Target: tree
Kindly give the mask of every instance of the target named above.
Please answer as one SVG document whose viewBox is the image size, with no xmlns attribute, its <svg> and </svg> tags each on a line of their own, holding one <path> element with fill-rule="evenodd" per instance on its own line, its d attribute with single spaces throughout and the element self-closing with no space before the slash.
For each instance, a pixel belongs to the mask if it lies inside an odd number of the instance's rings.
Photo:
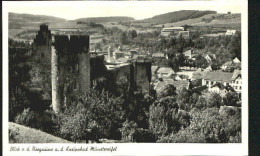
<svg viewBox="0 0 260 156">
<path fill-rule="evenodd" d="M 150 108 L 149 115 L 150 113 L 149 122 L 149 129 L 157 136 L 155 137 L 160 137 L 168 134 L 174 131 L 178 131 L 180 127 L 179 123 L 177 122 L 176 124 L 176 120 L 173 120 L 173 116 L 177 116 L 178 114 L 179 107 L 174 97 L 170 96 L 159 99 L 150 106 Z"/>
<path fill-rule="evenodd" d="M 126 32 L 122 32 L 124 33 L 121 33 L 120 38 L 120 42 L 123 44 L 127 44 L 128 42 L 127 36 Z"/>
<path fill-rule="evenodd" d="M 198 100 L 195 105 L 195 108 L 200 109 L 198 110 L 206 109 L 207 101 L 204 97 L 200 96 Z"/>
<path fill-rule="evenodd" d="M 167 40 L 163 37 L 162 36 L 159 42 L 159 45 L 161 50 L 164 49 L 167 43 Z"/>
<path fill-rule="evenodd" d="M 228 46 L 230 54 L 232 54 L 233 58 L 232 59 L 236 57 L 240 60 L 241 60 L 241 35 L 242 34 L 238 33 L 232 37 L 231 40 L 231 41 Z"/>
<path fill-rule="evenodd" d="M 131 40 L 132 40 L 137 37 L 137 34 L 136 30 L 131 30 L 130 32 L 130 36 Z"/>
<path fill-rule="evenodd" d="M 206 59 L 200 54 L 198 55 L 197 55 L 195 59 L 195 63 L 196 67 L 200 68 L 204 68 L 208 67 L 208 63 Z"/>
<path fill-rule="evenodd" d="M 241 129 L 241 118 L 239 114 L 241 113 L 237 112 L 233 115 L 229 116 L 223 116 L 219 114 L 219 109 L 217 108 L 208 108 L 202 111 L 198 110 L 195 109 L 190 112 L 191 116 L 192 119 L 190 124 L 187 128 L 183 129 L 182 129 L 176 133 L 172 133 L 161 138 L 156 142 L 182 143 L 220 143 L 237 142 L 237 143 L 241 142 L 241 135 L 240 137 Z"/>
<path fill-rule="evenodd" d="M 177 91 L 176 101 L 181 109 L 186 110 L 190 110 L 191 108 L 190 103 L 189 105 L 190 96 L 190 92 L 185 88 L 183 88 Z"/>
<path fill-rule="evenodd" d="M 172 38 L 167 42 L 166 47 L 168 48 L 175 47 L 176 43 L 176 38 L 172 37 L 174 38 Z"/>
<path fill-rule="evenodd" d="M 207 107 L 210 108 L 215 107 L 219 108 L 222 104 L 222 98 L 219 94 L 215 93 L 211 93 L 209 96 L 209 98 L 207 100 Z"/>
<path fill-rule="evenodd" d="M 31 64 L 29 63 L 30 55 L 30 47 L 27 43 L 14 41 L 14 40 L 9 39 L 9 113 L 10 111 L 9 120 L 13 121 L 15 116 L 23 111 L 24 109 L 29 107 L 31 103 L 29 97 L 30 99 L 29 92 L 29 87 L 31 76 L 30 77 Z"/>
<path fill-rule="evenodd" d="M 138 91 L 134 91 L 129 95 L 125 95 L 126 99 L 127 98 L 124 109 L 126 110 L 126 117 L 130 120 L 136 122 L 139 128 L 148 128 L 149 110 L 150 105 L 154 102 L 154 98 L 148 94 L 144 94 L 141 90 L 136 90 Z"/>
<path fill-rule="evenodd" d="M 184 66 L 184 63 L 186 59 L 184 54 L 180 53 L 178 56 L 179 64 L 180 66 Z"/>
<path fill-rule="evenodd" d="M 163 89 L 163 90 L 158 93 L 157 98 L 158 99 L 169 96 L 173 96 L 176 95 L 176 87 L 174 86 L 175 85 L 170 84 L 166 85 Z"/>
<path fill-rule="evenodd" d="M 179 61 L 177 57 L 173 57 L 171 60 L 170 58 L 169 65 L 175 72 L 178 71 L 179 71 L 179 65 L 180 67 Z"/>
<path fill-rule="evenodd" d="M 239 97 L 238 97 L 237 93 L 231 92 L 229 92 L 224 96 L 223 101 L 224 105 L 231 106 L 237 106 L 237 102 L 239 101 Z"/>
<path fill-rule="evenodd" d="M 120 124 L 125 120 L 124 115 L 125 113 L 122 107 L 124 101 L 123 101 L 122 97 L 117 97 L 105 91 L 99 92 L 95 90 L 91 90 L 90 92 L 86 93 L 86 95 L 80 96 L 76 102 L 71 104 L 71 106 L 67 108 L 63 114 L 61 114 L 60 121 L 60 130 L 61 137 L 74 141 L 85 139 L 90 139 L 97 140 L 101 138 L 108 138 L 119 139 L 121 138 L 120 134 L 119 129 L 122 125 Z"/>
<path fill-rule="evenodd" d="M 127 142 L 132 142 L 134 141 L 133 136 L 136 131 L 138 127 L 136 123 L 133 121 L 126 120 L 123 124 L 122 128 L 120 128 L 121 135 L 122 137 L 122 141 Z"/>
</svg>

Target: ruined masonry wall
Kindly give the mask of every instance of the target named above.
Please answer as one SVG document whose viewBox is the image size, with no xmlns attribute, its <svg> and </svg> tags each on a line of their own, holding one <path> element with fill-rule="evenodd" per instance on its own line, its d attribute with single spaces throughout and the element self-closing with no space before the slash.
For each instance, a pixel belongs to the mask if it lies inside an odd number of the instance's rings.
<svg viewBox="0 0 260 156">
<path fill-rule="evenodd" d="M 151 63 L 149 62 L 145 62 L 141 63 L 137 62 L 137 64 L 136 62 L 134 66 L 135 70 L 135 74 L 134 72 L 135 77 L 135 81 L 137 89 L 139 88 L 140 90 L 141 88 L 144 93 L 149 93 L 150 88 L 151 76 Z"/>
<path fill-rule="evenodd" d="M 56 50 L 52 45 L 51 50 L 51 71 L 52 87 L 52 105 L 53 109 L 56 113 L 59 112 L 60 112 L 60 102 L 58 86 L 58 68 L 57 55 Z"/>
</svg>

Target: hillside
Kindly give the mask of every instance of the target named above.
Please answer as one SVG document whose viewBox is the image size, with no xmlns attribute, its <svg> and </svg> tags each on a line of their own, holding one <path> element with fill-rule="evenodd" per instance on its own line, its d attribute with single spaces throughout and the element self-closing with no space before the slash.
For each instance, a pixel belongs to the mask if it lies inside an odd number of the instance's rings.
<svg viewBox="0 0 260 156">
<path fill-rule="evenodd" d="M 180 11 L 172 12 L 155 16 L 151 18 L 145 19 L 138 22 L 148 22 L 154 24 L 160 24 L 176 22 L 184 20 L 197 18 L 208 14 L 216 14 L 216 11 L 206 11 L 188 10 L 182 10 Z"/>
<path fill-rule="evenodd" d="M 221 27 L 229 29 L 236 29 L 240 30 L 241 28 L 241 14 L 208 14 L 197 18 L 184 20 L 176 22 L 161 24 L 156 25 L 156 27 L 162 27 L 163 24 L 165 27 L 178 26 L 188 25 L 193 26 L 205 27 L 206 26 Z"/>
<path fill-rule="evenodd" d="M 38 130 L 20 125 L 15 123 L 9 122 L 9 142 L 12 143 L 72 143 L 68 141 L 54 136 Z"/>
<path fill-rule="evenodd" d="M 98 17 L 84 18 L 80 18 L 75 20 L 75 21 L 88 22 L 102 23 L 111 22 L 124 22 L 131 21 L 135 20 L 135 19 L 131 17 L 121 16 L 114 16 L 112 17 Z"/>
<path fill-rule="evenodd" d="M 41 23 L 46 23 L 61 22 L 65 22 L 66 20 L 64 19 L 52 16 L 38 15 L 27 14 L 9 13 L 8 17 L 9 19 L 9 28 L 12 29 L 18 29 L 23 27 L 30 26 L 39 25 Z"/>
</svg>

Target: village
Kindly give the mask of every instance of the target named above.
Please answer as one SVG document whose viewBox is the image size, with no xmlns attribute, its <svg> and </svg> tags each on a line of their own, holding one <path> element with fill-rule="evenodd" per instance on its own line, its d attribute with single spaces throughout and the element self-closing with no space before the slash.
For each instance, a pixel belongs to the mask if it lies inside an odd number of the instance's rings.
<svg viewBox="0 0 260 156">
<path fill-rule="evenodd" d="M 237 57 L 229 61 L 222 64 L 219 69 L 212 69 L 211 64 L 213 61 L 218 59 L 214 53 L 209 52 L 202 54 L 203 58 L 208 62 L 208 66 L 204 68 L 193 66 L 181 66 L 178 71 L 174 71 L 169 65 L 157 65 L 156 61 L 157 62 L 167 62 L 169 59 L 167 52 L 167 48 L 164 52 L 150 52 L 140 51 L 139 48 L 133 49 L 129 49 L 129 47 L 123 48 L 119 46 L 116 50 L 112 52 L 110 46 L 107 52 L 102 52 L 95 49 L 91 50 L 91 55 L 104 55 L 104 59 L 106 63 L 114 65 L 106 65 L 107 69 L 111 69 L 122 66 L 134 61 L 149 61 L 153 62 L 151 68 L 152 77 L 150 82 L 154 89 L 158 92 L 162 91 L 166 86 L 170 84 L 175 86 L 178 89 L 187 88 L 185 89 L 204 88 L 203 92 L 214 92 L 220 94 L 223 98 L 227 92 L 232 92 L 236 93 L 241 98 L 242 85 L 241 72 L 241 61 Z M 171 27 L 169 28 L 163 28 L 161 31 L 161 35 L 168 38 L 175 37 L 180 37 L 182 34 L 184 38 L 189 38 L 189 31 L 185 31 L 184 27 Z M 185 62 L 196 61 L 196 57 L 200 54 L 195 50 L 191 49 L 182 53 L 185 57 Z M 227 30 L 226 33 L 222 33 L 222 35 L 227 36 L 232 36 L 236 34 L 236 30 Z M 194 85 L 195 80 L 196 84 Z"/>
</svg>

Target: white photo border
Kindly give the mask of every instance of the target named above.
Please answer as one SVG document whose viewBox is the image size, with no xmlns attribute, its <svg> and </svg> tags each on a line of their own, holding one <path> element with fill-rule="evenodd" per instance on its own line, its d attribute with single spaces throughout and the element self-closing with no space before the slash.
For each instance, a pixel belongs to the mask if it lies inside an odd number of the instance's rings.
<svg viewBox="0 0 260 156">
<path fill-rule="evenodd" d="M 3 151 L 4 155 L 21 155 L 25 154 L 29 156 L 40 155 L 64 155 L 62 156 L 72 155 L 109 155 L 182 155 L 248 155 L 248 85 L 248 6 L 247 0 L 239 0 L 235 3 L 241 3 L 241 32 L 242 46 L 241 50 L 242 56 L 242 104 L 242 143 L 207 144 L 195 143 L 187 143 L 183 144 L 177 143 L 132 143 L 86 144 L 16 144 L 9 144 L 8 123 L 8 53 L 8 8 L 17 3 L 21 4 L 31 3 L 39 5 L 41 3 L 53 5 L 59 3 L 54 1 L 42 2 L 8 2 L 6 1 L 2 3 L 2 19 L 3 23 L 2 26 L 3 37 L 2 41 L 3 49 L 2 53 L 3 55 L 3 75 L 2 79 L 3 87 L 3 119 L 2 117 L 3 129 L 2 133 L 3 139 Z M 117 147 L 117 151 L 113 152 L 66 152 L 25 152 L 21 151 L 19 152 L 9 151 L 12 146 L 24 148 L 35 146 L 44 148 L 47 147 L 58 148 L 70 146 L 71 147 L 89 147 L 93 146 L 98 147 Z M 157 3 L 173 3 L 185 5 L 189 3 L 196 3 L 193 1 L 173 1 L 175 2 L 167 1 L 164 2 L 160 1 L 154 1 L 150 2 L 146 1 L 140 2 L 136 1 L 130 2 L 125 1 L 125 3 Z M 225 4 L 225 1 L 221 0 L 217 0 L 213 1 L 195 1 L 203 6 L 203 3 L 219 3 Z M 107 3 L 124 3 L 121 1 L 114 2 L 108 1 L 101 1 L 104 5 Z M 73 2 L 75 4 L 86 3 L 98 3 L 98 1 L 94 2 L 88 2 Z M 63 2 L 68 4 L 72 2 Z"/>
</svg>

